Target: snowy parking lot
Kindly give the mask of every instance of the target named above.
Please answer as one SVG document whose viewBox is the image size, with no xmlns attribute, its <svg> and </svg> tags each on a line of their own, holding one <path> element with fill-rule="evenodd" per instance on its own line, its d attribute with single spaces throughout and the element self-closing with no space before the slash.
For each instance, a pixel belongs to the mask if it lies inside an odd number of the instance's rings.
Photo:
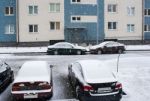
<svg viewBox="0 0 150 101">
<path fill-rule="evenodd" d="M 41 54 L 30 54 L 32 53 L 27 54 L 23 53 L 25 54 L 0 54 L 0 60 L 4 60 L 5 61 L 11 66 L 14 71 L 16 76 L 18 71 L 20 67 L 25 61 L 36 60 L 44 60 L 50 62 L 48 63 L 54 65 L 53 70 L 54 91 L 54 95 L 50 101 L 75 101 L 74 98 L 72 88 L 71 88 L 67 77 L 68 73 L 67 67 L 69 63 L 73 62 L 80 59 L 98 59 L 105 62 L 109 65 L 111 70 L 115 72 L 117 71 L 117 60 L 118 54 L 114 54 L 94 55 L 81 55 L 83 56 L 78 55 L 74 56 L 75 55 L 67 56 L 63 56 L 65 55 L 58 56 L 46 55 L 45 53 Z M 150 89 L 150 51 L 142 52 L 144 51 L 137 52 L 131 51 L 133 52 L 125 52 L 127 53 L 121 55 L 120 58 L 118 71 L 118 75 L 120 82 L 123 84 L 123 88 L 124 92 L 128 95 L 123 95 L 123 97 L 121 101 L 148 101 L 148 99 L 150 99 L 149 93 Z M 0 101 L 11 101 L 11 84 L 5 91 L 0 94 Z"/>
</svg>

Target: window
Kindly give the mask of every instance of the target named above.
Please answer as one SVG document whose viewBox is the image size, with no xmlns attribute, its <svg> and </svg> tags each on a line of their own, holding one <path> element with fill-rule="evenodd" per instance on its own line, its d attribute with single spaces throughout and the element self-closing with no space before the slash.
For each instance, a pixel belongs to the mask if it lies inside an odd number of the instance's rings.
<svg viewBox="0 0 150 101">
<path fill-rule="evenodd" d="M 29 25 L 29 31 L 30 33 L 34 33 L 38 32 L 38 25 Z"/>
<path fill-rule="evenodd" d="M 135 7 L 127 7 L 127 14 L 131 16 L 135 15 Z"/>
<path fill-rule="evenodd" d="M 13 7 L 5 7 L 5 15 L 13 15 L 14 14 L 14 10 Z"/>
<path fill-rule="evenodd" d="M 5 26 L 5 34 L 15 34 L 15 26 L 13 24 L 9 24 Z"/>
<path fill-rule="evenodd" d="M 150 25 L 144 25 L 144 31 L 146 32 L 150 32 Z"/>
<path fill-rule="evenodd" d="M 127 32 L 134 32 L 135 30 L 135 25 L 133 24 L 127 24 Z"/>
<path fill-rule="evenodd" d="M 150 9 L 145 9 L 145 12 L 144 12 L 146 16 L 150 16 Z"/>
<path fill-rule="evenodd" d="M 81 21 L 81 17 L 79 16 L 72 16 L 71 21 L 73 22 L 77 22 Z"/>
<path fill-rule="evenodd" d="M 52 12 L 60 12 L 60 3 L 50 3 L 49 7 L 49 11 Z"/>
<path fill-rule="evenodd" d="M 71 3 L 80 3 L 82 1 L 80 0 L 71 0 Z"/>
<path fill-rule="evenodd" d="M 113 30 L 117 29 L 117 22 L 108 22 L 108 29 Z"/>
<path fill-rule="evenodd" d="M 30 15 L 34 14 L 38 14 L 38 6 L 29 6 L 29 14 L 32 14 Z"/>
<path fill-rule="evenodd" d="M 108 12 L 114 12 L 112 13 L 117 12 L 117 5 L 115 4 L 109 4 L 108 7 Z"/>
<path fill-rule="evenodd" d="M 60 22 L 50 22 L 50 30 L 60 30 Z"/>
</svg>

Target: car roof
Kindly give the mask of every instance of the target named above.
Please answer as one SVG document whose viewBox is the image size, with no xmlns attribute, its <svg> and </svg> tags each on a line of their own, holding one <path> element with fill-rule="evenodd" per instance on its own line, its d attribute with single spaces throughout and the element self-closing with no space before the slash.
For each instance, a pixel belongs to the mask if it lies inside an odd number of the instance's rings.
<svg viewBox="0 0 150 101">
<path fill-rule="evenodd" d="M 39 81 L 43 81 L 50 82 L 50 75 L 49 66 L 47 62 L 45 61 L 28 61 L 24 63 L 19 71 L 17 76 L 14 82 L 30 82 Z"/>
<path fill-rule="evenodd" d="M 82 60 L 77 62 L 81 63 L 80 64 L 82 68 L 84 79 L 87 83 L 101 83 L 112 82 L 116 82 L 117 80 L 116 76 L 114 75 L 112 71 L 109 71 L 111 70 L 107 67 L 109 66 L 107 65 L 103 62 L 99 60 Z"/>
<path fill-rule="evenodd" d="M 55 45 L 61 44 L 65 44 L 74 45 L 68 42 L 59 42 L 54 44 Z"/>
</svg>

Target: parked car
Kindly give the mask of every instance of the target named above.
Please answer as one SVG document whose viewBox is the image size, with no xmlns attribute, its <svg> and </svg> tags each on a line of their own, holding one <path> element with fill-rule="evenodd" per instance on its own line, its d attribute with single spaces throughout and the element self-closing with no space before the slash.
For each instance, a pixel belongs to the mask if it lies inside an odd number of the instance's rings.
<svg viewBox="0 0 150 101">
<path fill-rule="evenodd" d="M 29 61 L 24 63 L 19 71 L 17 76 L 14 81 L 12 85 L 12 89 L 11 92 L 13 100 L 17 100 L 21 101 L 25 99 L 50 99 L 53 93 L 53 89 L 52 74 L 52 70 L 46 61 Z"/>
<path fill-rule="evenodd" d="M 95 54 L 109 53 L 119 53 L 120 54 L 124 52 L 125 50 L 125 45 L 118 42 L 108 41 L 104 41 L 106 42 L 103 42 L 97 45 L 90 47 L 89 51 L 90 49 L 90 53 Z"/>
<path fill-rule="evenodd" d="M 64 55 L 72 55 L 70 54 L 79 55 L 84 55 L 87 50 L 85 50 L 87 49 L 81 46 L 75 45 L 74 45 L 70 43 L 66 42 L 60 42 L 58 43 L 57 43 L 53 45 L 48 46 L 47 52 L 48 54 L 57 55 L 59 54 Z"/>
<path fill-rule="evenodd" d="M 14 79 L 14 74 L 9 65 L 6 63 L 2 61 L 0 61 L 0 92 L 2 92 Z"/>
<path fill-rule="evenodd" d="M 82 101 L 94 101 L 98 100 L 99 101 L 103 100 L 108 101 L 120 101 L 120 100 L 122 96 L 122 84 L 118 82 L 116 74 L 110 71 L 108 67 L 102 62 L 98 60 L 79 60 L 69 65 L 68 70 L 69 74 L 68 75 L 69 80 L 75 93 L 76 98 L 77 98 Z"/>
</svg>

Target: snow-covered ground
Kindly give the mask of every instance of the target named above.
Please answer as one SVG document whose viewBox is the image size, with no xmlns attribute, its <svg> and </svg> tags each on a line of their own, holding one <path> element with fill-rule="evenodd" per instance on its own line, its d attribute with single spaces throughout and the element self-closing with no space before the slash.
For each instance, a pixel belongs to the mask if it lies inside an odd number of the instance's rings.
<svg viewBox="0 0 150 101">
<path fill-rule="evenodd" d="M 46 52 L 47 51 L 47 47 L 0 47 L 0 53 L 20 53 L 35 52 Z M 127 51 L 132 50 L 150 50 L 150 45 L 126 45 L 126 49 Z M 87 46 L 86 48 L 88 48 Z"/>
</svg>

